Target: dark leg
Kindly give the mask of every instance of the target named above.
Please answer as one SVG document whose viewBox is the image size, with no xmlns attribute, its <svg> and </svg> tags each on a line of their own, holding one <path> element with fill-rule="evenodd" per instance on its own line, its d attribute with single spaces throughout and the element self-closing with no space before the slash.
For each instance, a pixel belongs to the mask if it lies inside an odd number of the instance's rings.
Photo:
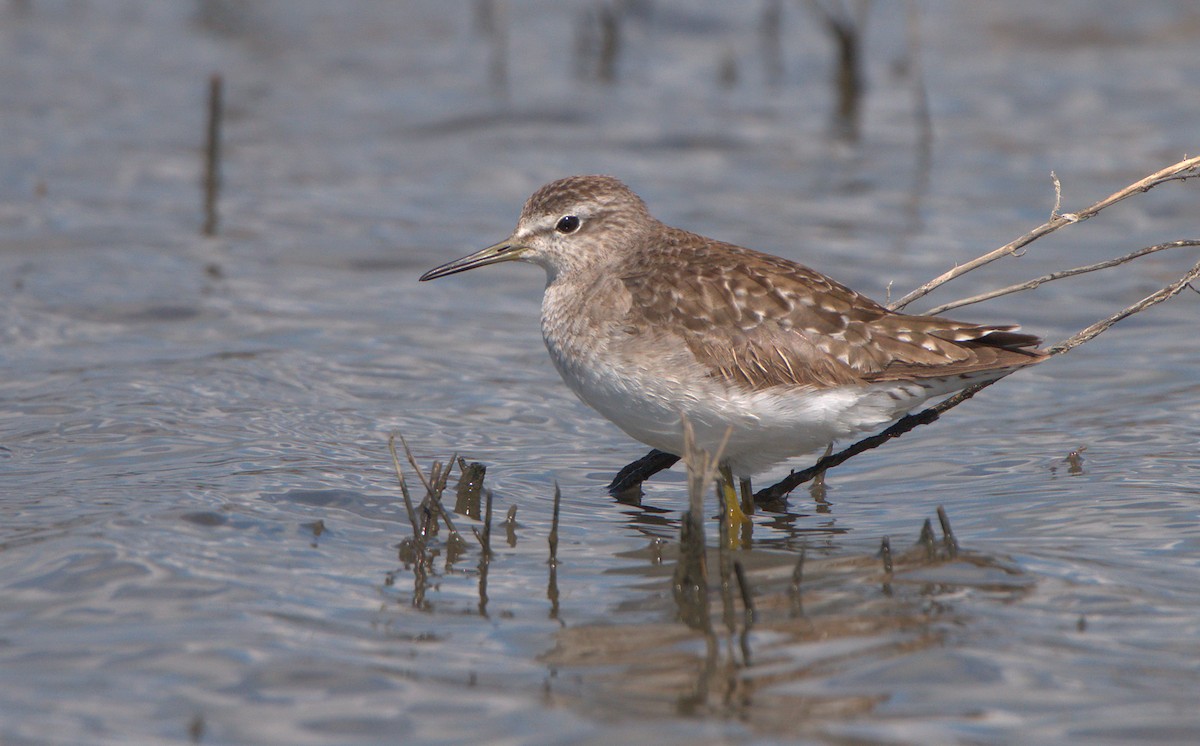
<svg viewBox="0 0 1200 746">
<path fill-rule="evenodd" d="M 680 460 L 679 456 L 654 449 L 646 455 L 622 468 L 606 488 L 610 495 L 617 496 L 637 487 L 644 481 L 655 474 L 671 467 Z"/>
<path fill-rule="evenodd" d="M 778 483 L 755 493 L 755 500 L 761 505 L 784 499 L 793 489 L 832 468 L 841 464 L 858 454 L 879 446 L 891 439 L 913 430 L 915 427 L 931 423 L 938 419 L 940 412 L 938 408 L 949 401 L 954 401 L 953 397 L 935 406 L 913 414 L 908 414 L 881 432 L 863 439 L 837 453 L 822 457 L 813 466 L 798 472 L 794 471 Z M 973 392 L 971 388 L 964 390 Z"/>
</svg>

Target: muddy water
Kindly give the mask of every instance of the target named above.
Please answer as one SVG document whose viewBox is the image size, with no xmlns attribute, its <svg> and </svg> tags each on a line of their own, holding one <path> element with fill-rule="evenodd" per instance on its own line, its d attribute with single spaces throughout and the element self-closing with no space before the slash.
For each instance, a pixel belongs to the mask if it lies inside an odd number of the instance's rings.
<svg viewBox="0 0 1200 746">
<path fill-rule="evenodd" d="M 614 502 L 603 490 L 615 470 L 645 451 L 570 397 L 547 361 L 535 323 L 543 279 L 533 267 L 500 267 L 420 286 L 420 271 L 506 236 L 526 194 L 568 172 L 613 172 L 634 186 L 665 221 L 807 262 L 876 297 L 901 292 L 1042 222 L 1053 207 L 1052 169 L 1063 182 L 1064 210 L 1077 209 L 1196 150 L 1199 15 L 1189 3 L 1086 5 L 918 3 L 919 17 L 881 6 L 867 16 L 858 140 L 833 125 L 832 46 L 806 7 L 784 3 L 777 37 L 760 30 L 767 4 L 644 2 L 622 5 L 614 46 L 590 3 L 503 3 L 495 15 L 440 2 L 31 2 L 0 7 L 0 500 L 0 739 L 7 743 L 376 743 L 869 740 L 899 741 L 1186 742 L 1194 733 L 1200 637 L 1200 417 L 1194 293 L 1138 316 L 1070 355 L 1002 382 L 945 419 L 829 474 L 823 503 L 799 489 L 785 513 L 760 515 L 743 562 L 759 615 L 747 634 L 739 600 L 729 628 L 716 595 L 713 638 L 681 625 L 671 582 L 685 488 L 678 469 L 649 482 L 641 507 Z M 397 552 L 410 529 L 386 447 L 389 432 L 403 432 L 423 467 L 456 453 L 485 464 L 496 516 L 484 590 L 474 519 L 458 517 L 468 548 L 451 562 L 441 542 L 424 586 Z M 1193 183 L 1165 185 L 937 293 L 934 303 L 1196 233 L 1197 195 Z M 963 318 L 1018 320 L 1053 342 L 1179 276 L 1196 257 L 1163 253 L 1105 276 L 1091 275 L 956 313 Z M 225 75 L 223 188 L 218 236 L 202 239 L 199 179 L 207 77 Z M 954 558 L 907 552 L 938 505 L 946 506 L 962 551 Z M 554 577 L 546 555 L 555 483 L 563 491 Z M 889 535 L 897 562 L 890 578 L 876 555 Z M 790 580 L 801 548 L 807 558 L 799 596 Z M 499 522 L 516 505 L 511 533 Z"/>
</svg>

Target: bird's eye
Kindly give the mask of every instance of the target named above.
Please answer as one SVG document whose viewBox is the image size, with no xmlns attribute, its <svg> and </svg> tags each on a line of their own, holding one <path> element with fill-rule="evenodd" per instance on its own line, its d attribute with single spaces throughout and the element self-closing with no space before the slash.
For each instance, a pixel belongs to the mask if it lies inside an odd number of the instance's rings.
<svg viewBox="0 0 1200 746">
<path fill-rule="evenodd" d="M 573 215 L 566 215 L 559 219 L 555 227 L 556 231 L 563 234 L 569 234 L 573 233 L 579 229 L 581 222 L 577 216 Z"/>
</svg>

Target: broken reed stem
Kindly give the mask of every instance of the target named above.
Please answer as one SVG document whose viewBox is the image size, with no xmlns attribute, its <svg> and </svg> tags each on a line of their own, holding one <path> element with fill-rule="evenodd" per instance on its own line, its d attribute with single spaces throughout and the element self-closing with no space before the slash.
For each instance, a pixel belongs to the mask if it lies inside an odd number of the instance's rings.
<svg viewBox="0 0 1200 746">
<path fill-rule="evenodd" d="M 1165 182 L 1185 179 L 1200 175 L 1200 157 L 1193 157 L 1177 162 L 1126 187 L 1076 213 L 1057 213 L 1057 207 L 1049 220 L 1013 241 L 964 264 L 960 265 L 924 284 L 887 307 L 891 310 L 899 310 L 944 284 L 968 272 L 1006 256 L 1014 254 L 1030 243 L 1067 225 L 1084 221 L 1104 209 L 1133 195 L 1145 192 Z"/>
<path fill-rule="evenodd" d="M 557 552 L 559 540 L 558 534 L 560 513 L 561 493 L 558 483 L 555 481 L 555 488 L 552 517 L 552 524 L 548 540 L 549 548 L 549 558 L 548 562 L 551 567 L 556 567 L 557 563 Z"/>
<path fill-rule="evenodd" d="M 923 524 L 918 541 L 918 545 L 924 546 L 926 550 L 927 559 L 931 560 L 936 557 L 935 537 L 933 532 L 931 520 L 927 517 Z"/>
<path fill-rule="evenodd" d="M 943 543 L 946 550 L 948 558 L 953 559 L 958 555 L 958 543 L 955 537 L 949 522 L 948 516 L 943 506 L 939 505 L 937 509 L 937 516 L 943 532 Z"/>
<path fill-rule="evenodd" d="M 863 33 L 870 4 L 866 2 L 857 2 L 853 12 L 843 4 L 822 2 L 818 0 L 808 0 L 807 4 L 815 16 L 821 20 L 829 37 L 835 46 L 835 67 L 833 83 L 837 101 L 834 118 L 835 133 L 839 136 L 852 141 L 858 137 L 860 107 L 864 83 L 862 68 L 862 47 Z"/>
<path fill-rule="evenodd" d="M 477 520 L 481 517 L 481 510 L 480 506 L 484 480 L 486 476 L 486 467 L 478 462 L 467 463 L 464 458 L 458 457 L 456 461 L 459 468 L 460 476 L 456 486 L 455 497 L 455 513 Z"/>
<path fill-rule="evenodd" d="M 395 445 L 396 432 L 391 432 L 388 438 L 388 445 L 405 504 L 412 529 L 414 541 L 421 543 L 421 538 L 415 511 L 399 460 Z"/>
<path fill-rule="evenodd" d="M 426 556 L 426 548 L 425 537 L 417 520 L 416 513 L 395 446 L 396 432 L 389 433 L 388 446 L 404 500 L 413 533 L 412 544 L 414 550 L 412 560 L 414 587 L 411 604 L 414 608 L 425 609 L 425 597 L 428 581 L 428 572 L 427 563 L 431 563 L 431 558 Z M 449 552 L 447 552 L 447 562 L 449 562 Z M 401 548 L 401 557 L 405 553 Z"/>
<path fill-rule="evenodd" d="M 481 554 L 478 566 L 479 577 L 477 593 L 478 593 L 478 601 L 477 608 L 478 612 L 481 617 L 488 618 L 487 608 L 489 600 L 487 587 L 488 583 L 488 573 L 490 565 L 490 553 L 485 549 Z M 476 534 L 478 537 L 478 530 L 472 527 Z"/>
<path fill-rule="evenodd" d="M 1046 350 L 1049 355 L 1059 355 L 1096 337 L 1116 323 L 1145 309 L 1162 302 L 1180 293 L 1200 276 L 1200 261 L 1178 280 L 1115 314 L 1092 325 Z"/>
<path fill-rule="evenodd" d="M 694 429 L 686 416 L 681 416 L 681 421 L 684 437 L 684 452 L 683 459 L 687 467 L 690 488 L 694 485 L 698 494 L 702 495 L 708 485 L 716 481 L 716 476 L 720 467 L 720 460 L 732 434 L 732 426 L 727 428 L 714 454 L 710 454 L 698 447 L 695 442 Z"/>
<path fill-rule="evenodd" d="M 478 565 L 479 578 L 478 589 L 478 612 L 481 617 L 488 618 L 487 608 L 489 600 L 487 589 L 488 583 L 488 576 L 492 554 L 490 547 L 492 515 L 492 500 L 493 496 L 491 490 L 487 490 L 484 496 L 485 506 L 484 526 L 482 536 L 476 527 L 471 528 L 481 546 L 480 558 Z"/>
<path fill-rule="evenodd" d="M 481 544 L 483 556 L 489 560 L 492 554 L 490 547 L 490 543 L 492 530 L 493 504 L 493 494 L 489 489 L 484 496 L 484 526 Z"/>
<path fill-rule="evenodd" d="M 689 506 L 680 523 L 680 554 L 673 577 L 674 594 L 681 621 L 690 627 L 704 632 L 710 653 L 716 652 L 716 641 L 709 613 L 709 596 L 703 502 L 707 487 L 715 484 L 720 459 L 732 429 L 728 429 L 714 456 L 696 446 L 693 426 L 685 416 L 682 420 L 684 441 L 683 458 L 687 466 Z"/>
<path fill-rule="evenodd" d="M 549 547 L 547 597 L 551 605 L 548 618 L 560 621 L 560 596 L 557 583 L 557 552 L 559 539 L 558 534 L 560 513 L 561 493 L 558 483 L 556 481 L 553 505 L 552 524 L 548 540 Z"/>
<path fill-rule="evenodd" d="M 428 498 L 435 509 L 445 522 L 452 536 L 460 536 L 450 517 L 441 502 L 441 496 L 446 487 L 451 466 L 455 461 L 458 455 L 452 456 L 445 469 L 443 470 L 440 463 L 436 463 L 431 467 L 430 478 L 426 477 L 421 471 L 410 448 L 402 435 L 398 435 L 403 446 L 408 460 L 427 491 Z"/>
<path fill-rule="evenodd" d="M 209 81 L 205 156 L 204 165 L 204 206 L 205 220 L 202 231 L 205 236 L 215 236 L 218 226 L 218 203 L 220 183 L 220 138 L 223 106 L 222 86 L 223 82 L 221 74 L 212 74 Z"/>
<path fill-rule="evenodd" d="M 1120 257 L 1089 265 L 1051 273 L 1028 281 L 951 302 L 929 309 L 926 315 L 936 315 L 949 310 L 981 302 L 1014 293 L 1033 289 L 1047 282 L 1105 269 L 1124 264 L 1146 255 L 1169 249 L 1200 246 L 1200 240 L 1184 239 L 1157 244 L 1134 251 Z"/>
</svg>

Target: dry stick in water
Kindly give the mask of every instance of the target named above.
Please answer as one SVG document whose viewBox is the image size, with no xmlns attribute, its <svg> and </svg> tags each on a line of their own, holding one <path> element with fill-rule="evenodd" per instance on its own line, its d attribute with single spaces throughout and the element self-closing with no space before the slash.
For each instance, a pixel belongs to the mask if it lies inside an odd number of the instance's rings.
<svg viewBox="0 0 1200 746">
<path fill-rule="evenodd" d="M 881 538 L 880 550 L 880 554 L 883 563 L 884 577 L 881 587 L 881 592 L 890 597 L 893 592 L 891 582 L 893 578 L 893 560 L 889 536 L 885 536 Z"/>
<path fill-rule="evenodd" d="M 459 457 L 455 460 L 458 464 L 460 475 L 456 488 L 455 512 L 478 520 L 482 513 L 480 507 L 483 486 L 486 475 L 486 467 L 478 462 L 467 463 L 463 458 Z"/>
<path fill-rule="evenodd" d="M 548 562 L 549 570 L 547 596 L 551 603 L 549 618 L 559 621 L 559 592 L 557 582 L 557 551 L 559 538 L 558 533 L 560 513 L 561 493 L 559 486 L 555 481 L 555 492 L 554 497 L 551 529 L 548 540 L 549 548 L 549 558 Z"/>
<path fill-rule="evenodd" d="M 223 108 L 222 101 L 222 76 L 214 73 L 210 78 L 205 156 L 204 185 L 204 199 L 205 221 L 203 228 L 203 235 L 212 236 L 216 234 L 218 219 L 217 207 L 220 182 L 220 137 Z"/>
<path fill-rule="evenodd" d="M 418 523 L 408 487 L 400 464 L 395 446 L 395 432 L 389 434 L 388 445 L 405 503 L 413 533 L 413 544 L 414 550 L 413 557 L 414 589 L 412 604 L 415 608 L 424 608 L 425 602 L 425 595 L 428 579 L 427 564 L 429 560 L 426 554 L 425 542 Z"/>
<path fill-rule="evenodd" d="M 427 491 L 430 502 L 446 523 L 452 537 L 461 537 L 448 513 L 441 503 L 441 495 L 445 488 L 450 469 L 449 464 L 443 472 L 440 468 L 440 464 L 435 464 L 431 471 L 430 479 L 426 477 L 421 471 L 410 448 L 402 435 L 398 435 L 404 448 L 408 460 Z M 453 456 L 448 463 L 453 464 L 457 456 Z"/>
<path fill-rule="evenodd" d="M 1109 268 L 1123 264 L 1152 253 L 1175 248 L 1195 247 L 1200 246 L 1200 240 L 1184 239 L 1154 245 L 1134 251 L 1120 257 L 1089 265 L 1051 273 L 1031 280 L 944 304 L 930 309 L 926 313 L 930 315 L 936 315 L 949 310 L 981 302 L 1014 293 L 1033 289 L 1047 282 Z"/>
<path fill-rule="evenodd" d="M 490 545 L 490 541 L 492 529 L 493 505 L 493 493 L 489 490 L 484 496 L 484 514 L 483 549 L 485 554 L 490 558 L 491 554 Z"/>
<path fill-rule="evenodd" d="M 482 547 L 479 563 L 478 608 L 480 616 L 488 618 L 487 607 L 489 599 L 487 591 L 488 575 L 492 554 L 490 546 L 492 515 L 492 493 L 489 489 L 484 495 L 485 507 L 484 528 L 481 536 L 477 529 L 472 528 Z"/>
<path fill-rule="evenodd" d="M 1092 217 L 1102 210 L 1133 195 L 1144 192 L 1160 184 L 1170 181 L 1186 179 L 1200 175 L 1200 157 L 1193 157 L 1178 162 L 1144 178 L 1120 190 L 1079 212 L 1059 214 L 1056 208 L 1047 222 L 1009 243 L 955 268 L 926 283 L 888 306 L 892 310 L 899 310 L 944 284 L 972 270 L 990 263 L 1002 257 L 1014 254 L 1033 241 L 1066 225 L 1077 223 Z"/>
<path fill-rule="evenodd" d="M 826 31 L 835 46 L 836 54 L 834 85 L 837 101 L 834 122 L 838 135 L 851 140 L 857 139 L 859 129 L 862 93 L 865 87 L 862 72 L 863 36 L 869 4 L 865 2 L 856 3 L 853 15 L 850 9 L 843 4 L 809 0 L 808 5 L 815 16 L 823 22 Z"/>
<path fill-rule="evenodd" d="M 731 432 L 728 428 L 716 454 L 709 454 L 696 447 L 692 425 L 688 419 L 683 417 L 684 451 L 683 457 L 687 467 L 689 508 L 684 514 L 680 527 L 680 554 L 674 575 L 675 597 L 682 621 L 690 627 L 704 631 L 709 654 L 707 660 L 712 660 L 716 650 L 716 642 L 708 612 L 708 572 L 705 548 L 703 500 L 709 486 L 714 484 L 721 457 Z"/>
<path fill-rule="evenodd" d="M 517 509 L 517 505 L 513 504 L 508 509 L 503 523 L 506 534 L 506 539 L 510 547 L 515 547 L 517 542 L 516 529 L 518 525 L 516 521 Z"/>
<path fill-rule="evenodd" d="M 918 541 L 918 545 L 924 546 L 926 550 L 926 559 L 933 560 L 936 556 L 936 552 L 935 539 L 930 518 L 926 518 L 921 530 Z"/>
<path fill-rule="evenodd" d="M 1067 339 L 1047 349 L 1048 354 L 1055 355 L 1064 353 L 1094 338 L 1105 331 L 1117 322 L 1179 294 L 1200 276 L 1200 261 L 1178 280 L 1104 320 L 1097 322 Z"/>
<path fill-rule="evenodd" d="M 948 516 L 943 506 L 939 505 L 936 512 L 943 532 L 943 544 L 946 549 L 948 558 L 953 559 L 957 556 L 958 550 L 958 544 L 949 522 Z"/>
<path fill-rule="evenodd" d="M 389 433 L 388 445 L 405 503 L 408 515 L 413 532 L 413 539 L 419 546 L 423 543 L 420 534 L 415 512 L 408 488 L 400 464 L 395 446 L 396 432 Z"/>
<path fill-rule="evenodd" d="M 552 521 L 551 529 L 548 540 L 549 548 L 549 563 L 552 567 L 557 565 L 557 551 L 559 540 L 558 532 L 560 515 L 561 493 L 558 483 L 555 481 L 555 491 L 553 504 Z"/>
</svg>

